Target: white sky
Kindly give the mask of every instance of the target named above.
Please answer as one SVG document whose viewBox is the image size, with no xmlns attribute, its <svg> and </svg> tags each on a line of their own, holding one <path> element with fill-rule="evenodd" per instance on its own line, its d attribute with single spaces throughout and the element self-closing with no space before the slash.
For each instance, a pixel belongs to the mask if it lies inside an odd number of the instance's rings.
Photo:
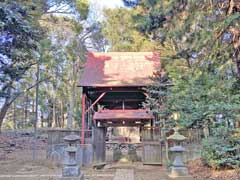
<svg viewBox="0 0 240 180">
<path fill-rule="evenodd" d="M 88 20 L 89 22 L 93 22 L 100 21 L 103 19 L 103 10 L 106 8 L 117 8 L 124 7 L 124 2 L 123 4 L 122 0 L 90 0 L 90 10 Z"/>
<path fill-rule="evenodd" d="M 124 5 L 122 1 L 123 0 L 90 0 L 91 3 L 97 4 L 105 8 L 110 8 L 123 7 Z"/>
</svg>

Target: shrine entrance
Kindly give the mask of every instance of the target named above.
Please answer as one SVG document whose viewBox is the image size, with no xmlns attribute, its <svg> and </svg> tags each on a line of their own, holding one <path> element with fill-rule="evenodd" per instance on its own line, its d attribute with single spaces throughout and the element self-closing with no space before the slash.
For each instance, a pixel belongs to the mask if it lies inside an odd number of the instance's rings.
<svg viewBox="0 0 240 180">
<path fill-rule="evenodd" d="M 147 95 L 143 89 L 151 83 L 150 77 L 155 72 L 160 71 L 160 63 L 158 54 L 150 52 L 141 52 L 137 53 L 127 52 L 112 52 L 110 53 L 89 53 L 87 62 L 79 86 L 83 88 L 82 93 L 82 126 L 81 143 L 85 144 L 85 130 L 92 130 L 93 158 L 95 162 L 105 162 L 106 158 L 106 135 L 108 127 L 138 127 L 140 131 L 140 135 L 143 152 L 142 153 L 142 160 L 144 164 L 161 164 L 161 151 L 159 137 L 155 136 L 154 129 L 158 129 L 155 124 L 155 116 L 144 108 L 143 103 L 146 99 Z M 131 143 L 128 143 L 130 150 Z"/>
<path fill-rule="evenodd" d="M 113 137 L 108 138 L 107 144 L 112 148 L 113 153 L 112 157 L 114 161 L 119 161 L 123 160 L 132 161 L 137 161 L 142 160 L 144 164 L 161 164 L 160 156 L 160 150 L 159 148 L 160 144 L 151 127 L 144 127 L 149 125 L 154 121 L 154 116 L 144 110 L 102 110 L 95 113 L 93 117 L 95 123 L 93 136 L 94 142 L 94 148 L 96 148 L 96 151 L 100 151 L 102 152 L 96 152 L 97 155 L 99 153 L 100 157 L 96 156 L 95 159 L 102 161 L 106 160 L 100 158 L 102 157 L 106 158 L 105 152 L 106 140 L 106 128 L 110 127 L 112 128 L 116 127 L 120 127 L 127 132 L 128 128 L 140 132 L 134 134 L 139 136 L 139 141 L 135 140 L 135 141 L 132 140 L 128 133 Z M 140 147 L 142 154 L 140 160 L 137 151 L 138 152 Z M 99 135 L 99 131 L 100 129 L 103 135 Z M 159 152 L 154 152 L 158 150 Z"/>
</svg>

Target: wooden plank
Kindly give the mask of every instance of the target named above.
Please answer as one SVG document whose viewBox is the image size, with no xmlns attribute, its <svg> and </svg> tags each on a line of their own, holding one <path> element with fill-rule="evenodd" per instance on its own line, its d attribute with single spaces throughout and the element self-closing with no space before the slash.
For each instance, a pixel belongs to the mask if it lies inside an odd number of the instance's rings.
<svg viewBox="0 0 240 180">
<path fill-rule="evenodd" d="M 94 162 L 97 163 L 105 162 L 106 158 L 106 141 L 105 143 L 106 132 L 105 128 L 101 127 L 93 127 L 93 144 Z"/>
<path fill-rule="evenodd" d="M 143 164 L 149 164 L 158 165 L 156 164 L 161 165 L 162 163 L 162 159 L 161 146 L 160 142 L 148 142 L 150 143 L 144 142 L 143 147 Z"/>
</svg>

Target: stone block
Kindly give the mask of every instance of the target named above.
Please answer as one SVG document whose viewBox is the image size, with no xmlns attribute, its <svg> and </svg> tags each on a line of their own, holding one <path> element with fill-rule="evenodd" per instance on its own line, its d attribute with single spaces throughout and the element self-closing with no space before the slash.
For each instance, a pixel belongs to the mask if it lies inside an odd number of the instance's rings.
<svg viewBox="0 0 240 180">
<path fill-rule="evenodd" d="M 62 172 L 62 176 L 65 177 L 79 177 L 81 173 L 80 170 L 79 166 L 65 166 L 64 168 L 63 166 Z"/>
<path fill-rule="evenodd" d="M 168 180 L 194 180 L 192 176 L 184 176 L 174 177 L 168 176 Z"/>
<path fill-rule="evenodd" d="M 193 180 L 193 177 L 188 174 L 188 171 L 186 167 L 171 167 L 170 172 L 169 176 L 168 174 L 169 179 L 178 180 Z"/>
<path fill-rule="evenodd" d="M 81 172 L 80 176 L 76 177 L 60 177 L 59 180 L 84 180 L 84 176 Z"/>
</svg>

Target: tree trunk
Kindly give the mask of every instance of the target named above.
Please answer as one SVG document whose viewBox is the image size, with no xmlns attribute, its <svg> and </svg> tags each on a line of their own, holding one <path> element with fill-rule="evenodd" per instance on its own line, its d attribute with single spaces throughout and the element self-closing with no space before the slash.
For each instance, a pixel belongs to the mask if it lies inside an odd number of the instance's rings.
<svg viewBox="0 0 240 180">
<path fill-rule="evenodd" d="M 65 126 L 65 115 L 63 111 L 62 118 L 63 122 L 62 120 L 63 125 L 63 129 Z"/>
<path fill-rule="evenodd" d="M 240 58 L 239 59 L 240 49 L 236 51 L 236 53 L 235 53 L 235 58 L 236 58 L 237 73 L 238 73 L 238 78 L 240 79 Z M 240 47 L 239 47 L 240 48 Z"/>
<path fill-rule="evenodd" d="M 13 118 L 14 130 L 18 129 L 17 128 L 16 119 L 16 104 L 17 103 L 13 102 Z"/>
<path fill-rule="evenodd" d="M 32 113 L 36 112 L 35 111 L 35 101 L 33 99 L 32 104 Z"/>
<path fill-rule="evenodd" d="M 48 117 L 48 127 L 51 128 L 52 126 L 52 120 L 51 113 Z"/>
<path fill-rule="evenodd" d="M 1 106 L 0 117 L 0 132 L 1 134 L 1 130 L 4 118 L 5 117 L 8 110 L 11 104 L 10 101 L 11 103 L 10 99 L 11 95 L 11 87 L 8 87 L 8 88 L 7 92 L 9 96 L 6 98 L 4 103 L 2 107 Z"/>
<path fill-rule="evenodd" d="M 44 126 L 43 122 L 44 118 L 43 120 L 43 114 L 42 116 L 43 112 L 41 112 L 40 120 L 41 124 L 41 128 L 45 127 Z"/>
<path fill-rule="evenodd" d="M 10 107 L 9 100 L 6 100 L 4 104 L 1 109 L 0 114 L 0 132 L 1 134 L 1 130 L 4 118 L 7 112 L 7 111 L 9 108 Z"/>
<path fill-rule="evenodd" d="M 60 117 L 61 121 L 61 125 L 60 125 L 63 129 L 64 127 L 64 118 L 63 105 L 63 100 L 61 100 L 60 107 L 60 113 L 61 119 Z"/>
<path fill-rule="evenodd" d="M 69 107 L 69 111 L 67 123 L 67 128 L 72 128 L 73 122 L 73 117 L 74 103 L 73 91 L 72 90 L 70 94 L 69 105 L 70 103 Z"/>
<path fill-rule="evenodd" d="M 39 83 L 37 83 L 36 88 L 35 106 L 35 113 L 34 128 L 34 138 L 33 153 L 33 160 L 36 160 L 37 154 L 37 138 L 38 134 L 37 130 L 38 118 L 38 113 L 39 97 Z M 39 82 L 40 74 L 40 66 L 38 62 L 37 67 L 37 72 L 36 74 L 37 82 Z"/>
<path fill-rule="evenodd" d="M 54 81 L 53 86 L 53 103 L 52 118 L 52 125 L 53 127 L 57 127 L 56 116 L 56 86 Z"/>
<path fill-rule="evenodd" d="M 53 100 L 53 104 L 52 115 L 52 127 L 56 127 L 55 118 L 55 100 Z"/>
<path fill-rule="evenodd" d="M 7 91 L 8 96 L 5 101 L 4 105 L 1 107 L 0 116 L 0 131 L 2 126 L 3 120 L 6 114 L 8 109 L 13 102 L 21 95 L 26 92 L 38 85 L 40 83 L 48 79 L 50 79 L 50 77 L 48 78 L 41 80 L 37 81 L 36 84 L 33 85 L 29 87 L 20 93 L 14 96 L 13 97 L 12 90 L 12 86 L 11 88 L 12 83 L 10 83 L 10 84 Z"/>
<path fill-rule="evenodd" d="M 25 107 L 24 116 L 24 125 L 25 129 L 27 126 L 28 112 L 28 92 L 25 97 L 25 105 L 24 109 Z"/>
<path fill-rule="evenodd" d="M 68 111 L 69 113 L 67 123 L 67 128 L 72 128 L 73 124 L 73 116 L 74 112 L 75 98 L 75 88 L 76 84 L 75 81 L 76 71 L 75 73 L 76 69 L 75 64 L 73 61 L 71 65 L 70 80 L 70 90 L 69 105 L 69 111 Z"/>
</svg>

